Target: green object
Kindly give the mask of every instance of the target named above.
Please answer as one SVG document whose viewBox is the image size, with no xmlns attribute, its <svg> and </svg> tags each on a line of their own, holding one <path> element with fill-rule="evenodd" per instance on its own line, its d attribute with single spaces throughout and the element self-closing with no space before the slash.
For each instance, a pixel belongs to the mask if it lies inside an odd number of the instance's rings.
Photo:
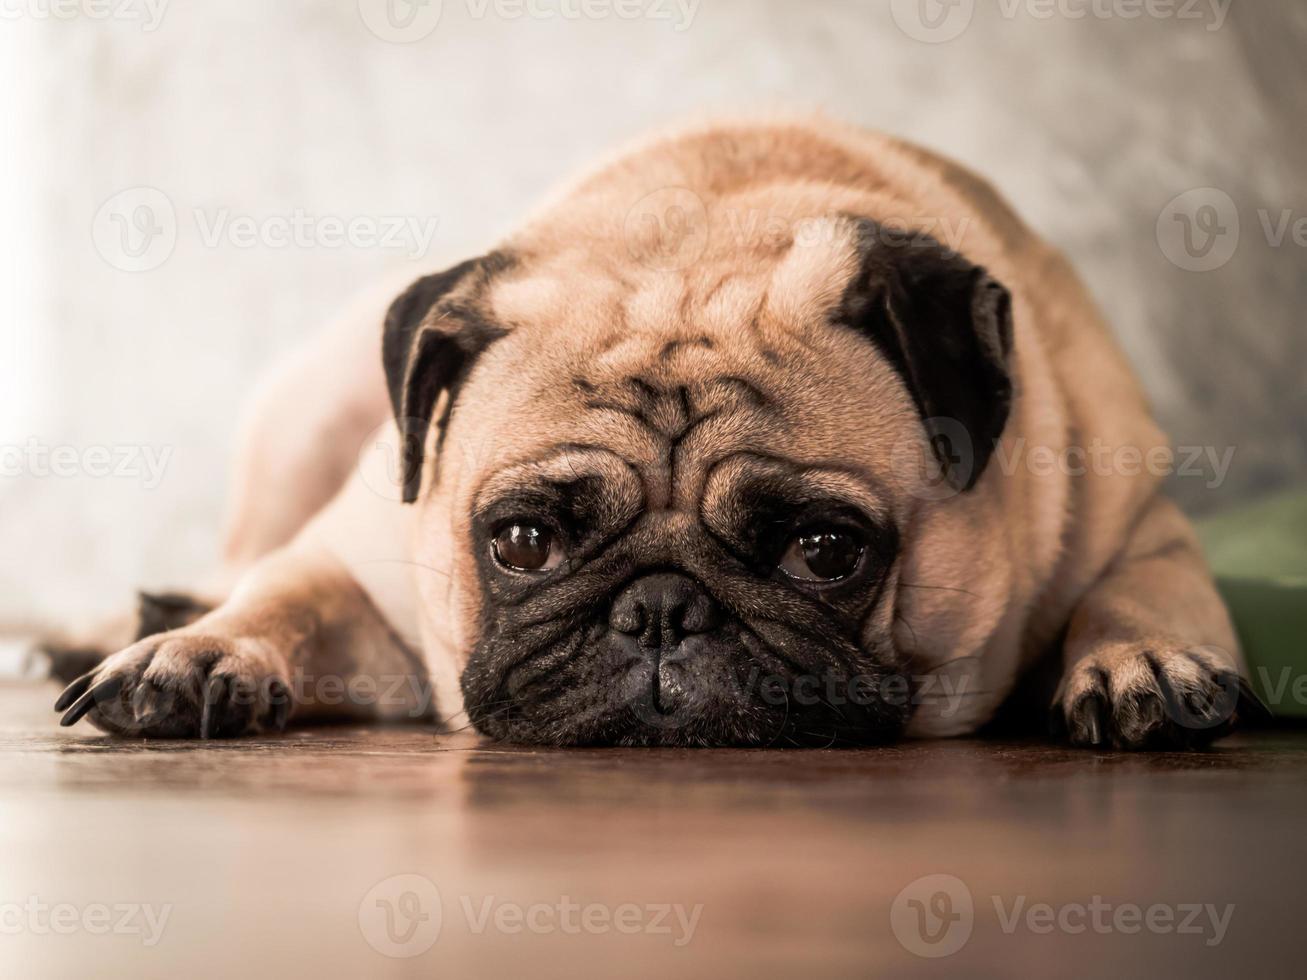
<svg viewBox="0 0 1307 980">
<path fill-rule="evenodd" d="M 1232 614 L 1249 664 L 1253 687 L 1278 717 L 1307 719 L 1307 494 L 1293 493 L 1201 523 L 1200 530 L 1207 556 Z"/>
</svg>

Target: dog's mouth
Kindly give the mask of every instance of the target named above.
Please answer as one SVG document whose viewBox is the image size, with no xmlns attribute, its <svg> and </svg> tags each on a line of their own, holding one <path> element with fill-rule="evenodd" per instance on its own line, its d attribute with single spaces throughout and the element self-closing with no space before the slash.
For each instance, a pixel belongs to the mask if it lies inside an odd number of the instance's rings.
<svg viewBox="0 0 1307 980">
<path fill-rule="evenodd" d="M 851 669 L 811 647 L 800 657 L 784 654 L 761 635 L 737 622 L 726 622 L 711 631 L 682 638 L 671 646 L 648 644 L 597 624 L 575 632 L 501 673 L 483 669 L 495 660 L 493 648 L 481 651 L 464 674 L 465 705 L 475 727 L 487 736 L 508 742 L 555 745 L 691 746 L 826 746 L 882 743 L 901 734 L 909 715 L 909 695 L 899 675 L 886 668 Z"/>
</svg>

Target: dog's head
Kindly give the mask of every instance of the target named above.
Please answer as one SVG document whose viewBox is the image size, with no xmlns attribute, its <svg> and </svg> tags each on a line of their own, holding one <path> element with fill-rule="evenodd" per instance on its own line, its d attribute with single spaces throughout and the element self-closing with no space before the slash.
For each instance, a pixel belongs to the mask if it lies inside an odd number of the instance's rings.
<svg viewBox="0 0 1307 980">
<path fill-rule="evenodd" d="M 463 659 L 462 683 L 467 711 L 482 733 L 511 740 L 555 744 L 818 744 L 885 739 L 901 732 L 911 711 L 912 689 L 892 637 L 906 514 L 933 472 L 965 494 L 980 477 L 1009 413 L 1011 325 L 1007 292 L 982 269 L 925 236 L 895 236 L 867 217 L 822 217 L 816 241 L 725 242 L 697 250 L 694 263 L 671 269 L 656 244 L 625 231 L 611 242 L 529 235 L 500 252 L 417 282 L 392 306 L 385 330 L 385 364 L 405 446 L 405 497 L 422 509 L 417 551 L 434 572 L 423 596 Z"/>
</svg>

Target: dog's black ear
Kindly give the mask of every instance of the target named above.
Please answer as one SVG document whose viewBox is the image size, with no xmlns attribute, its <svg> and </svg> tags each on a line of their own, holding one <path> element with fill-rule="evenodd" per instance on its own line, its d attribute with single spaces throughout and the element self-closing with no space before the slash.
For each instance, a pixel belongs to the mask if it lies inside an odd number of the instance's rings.
<svg viewBox="0 0 1307 980">
<path fill-rule="evenodd" d="M 856 219 L 860 266 L 837 311 L 836 321 L 869 337 L 902 377 L 915 402 L 946 478 L 957 490 L 971 490 L 982 475 L 1007 422 L 1014 394 L 1010 368 L 1013 332 L 1009 291 L 982 269 L 928 236 L 889 230 L 867 219 Z"/>
<path fill-rule="evenodd" d="M 442 429 L 450 414 L 457 391 L 479 353 L 505 332 L 490 324 L 476 307 L 477 295 L 491 274 L 505 266 L 506 259 L 498 253 L 465 262 L 448 270 L 419 279 L 392 303 L 385 320 L 383 339 L 383 362 L 391 401 L 401 436 L 403 477 L 402 491 L 404 503 L 412 503 L 419 493 L 428 431 L 441 394 L 448 394 L 439 424 Z"/>
</svg>

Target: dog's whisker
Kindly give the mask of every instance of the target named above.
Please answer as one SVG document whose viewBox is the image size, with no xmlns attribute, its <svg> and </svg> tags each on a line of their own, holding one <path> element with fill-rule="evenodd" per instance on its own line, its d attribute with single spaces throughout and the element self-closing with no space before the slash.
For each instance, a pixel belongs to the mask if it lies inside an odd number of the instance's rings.
<svg viewBox="0 0 1307 980">
<path fill-rule="evenodd" d="M 953 592 L 970 596 L 974 598 L 981 598 L 981 596 L 969 590 L 959 587 L 917 584 L 904 582 L 899 583 L 900 588 L 908 588 L 921 590 L 942 591 Z"/>
</svg>

